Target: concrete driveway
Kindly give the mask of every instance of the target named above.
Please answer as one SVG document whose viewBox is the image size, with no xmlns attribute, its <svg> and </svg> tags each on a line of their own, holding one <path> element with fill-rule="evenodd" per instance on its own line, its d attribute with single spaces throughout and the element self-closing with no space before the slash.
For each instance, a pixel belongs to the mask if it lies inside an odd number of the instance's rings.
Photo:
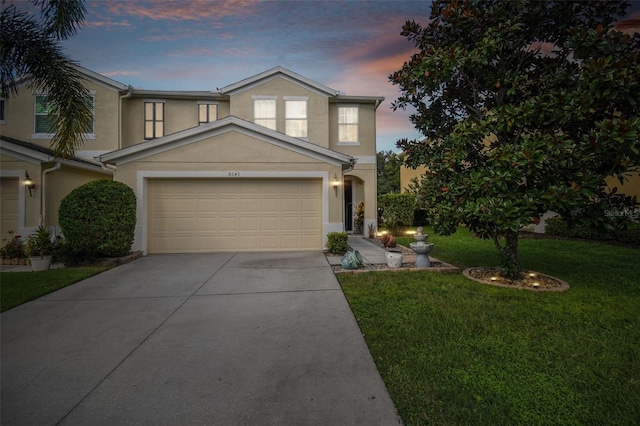
<svg viewBox="0 0 640 426">
<path fill-rule="evenodd" d="M 322 252 L 298 252 L 294 253 L 227 253 L 188 255 L 152 255 L 111 270 L 1 314 L 1 424 L 6 425 L 113 425 L 136 424 L 165 425 L 392 425 L 401 423 L 343 294 Z"/>
</svg>

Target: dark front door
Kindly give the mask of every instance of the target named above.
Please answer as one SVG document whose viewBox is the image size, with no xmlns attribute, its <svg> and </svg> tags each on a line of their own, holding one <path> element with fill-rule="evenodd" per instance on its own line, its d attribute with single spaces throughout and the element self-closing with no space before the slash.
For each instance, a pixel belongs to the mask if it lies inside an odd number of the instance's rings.
<svg viewBox="0 0 640 426">
<path fill-rule="evenodd" d="M 344 185 L 345 218 L 345 229 L 348 233 L 353 231 L 353 216 L 355 212 L 355 206 L 353 205 L 352 180 L 345 180 Z"/>
</svg>

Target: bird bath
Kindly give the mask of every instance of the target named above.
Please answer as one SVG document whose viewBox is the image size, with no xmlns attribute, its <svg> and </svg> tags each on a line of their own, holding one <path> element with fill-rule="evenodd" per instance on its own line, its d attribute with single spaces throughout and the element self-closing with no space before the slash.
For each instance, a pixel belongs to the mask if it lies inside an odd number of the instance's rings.
<svg viewBox="0 0 640 426">
<path fill-rule="evenodd" d="M 416 254 L 415 267 L 420 268 L 424 268 L 431 267 L 431 263 L 428 254 L 433 250 L 433 243 L 425 243 L 425 241 L 429 236 L 422 233 L 423 229 L 422 227 L 418 227 L 417 232 L 414 236 L 416 243 L 410 243 L 410 247 Z"/>
</svg>

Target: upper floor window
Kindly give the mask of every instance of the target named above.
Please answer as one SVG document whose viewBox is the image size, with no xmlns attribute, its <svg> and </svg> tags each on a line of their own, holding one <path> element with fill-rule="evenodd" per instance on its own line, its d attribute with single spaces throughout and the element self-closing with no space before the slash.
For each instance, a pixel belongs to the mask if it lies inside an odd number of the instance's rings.
<svg viewBox="0 0 640 426">
<path fill-rule="evenodd" d="M 268 128 L 276 131 L 276 97 L 254 97 L 254 123 Z"/>
<path fill-rule="evenodd" d="M 198 120 L 200 125 L 212 122 L 217 120 L 217 110 L 218 104 L 202 103 L 198 103 Z"/>
<path fill-rule="evenodd" d="M 0 99 L 0 124 L 4 124 L 5 122 L 5 99 Z"/>
<path fill-rule="evenodd" d="M 358 115 L 358 107 L 353 106 L 345 107 L 339 107 L 338 114 L 338 126 L 339 130 L 338 141 L 339 144 L 359 144 L 358 135 L 359 118 Z"/>
<path fill-rule="evenodd" d="M 164 136 L 164 101 L 144 101 L 144 118 L 145 122 L 144 131 L 144 138 L 145 140 L 157 138 Z"/>
<path fill-rule="evenodd" d="M 302 138 L 308 137 L 307 105 L 307 100 L 300 98 L 285 98 L 285 133 L 290 136 Z"/>
<path fill-rule="evenodd" d="M 53 105 L 50 101 L 47 95 L 35 95 L 35 102 L 34 133 L 33 138 L 50 138 L 55 132 L 56 115 L 54 111 Z M 85 137 L 93 137 L 94 133 L 94 129 L 95 119 L 93 119 L 90 125 L 83 133 Z M 95 107 L 95 93 L 91 91 L 90 98 L 90 104 L 91 112 L 94 117 Z"/>
</svg>

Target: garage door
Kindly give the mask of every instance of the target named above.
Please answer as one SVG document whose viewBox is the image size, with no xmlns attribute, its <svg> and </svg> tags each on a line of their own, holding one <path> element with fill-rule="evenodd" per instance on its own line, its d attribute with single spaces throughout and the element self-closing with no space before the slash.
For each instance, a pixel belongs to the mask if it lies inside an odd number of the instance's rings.
<svg viewBox="0 0 640 426">
<path fill-rule="evenodd" d="M 0 182 L 0 235 L 3 242 L 10 238 L 18 232 L 18 197 L 19 183 L 18 178 L 2 178 Z M 9 234 L 9 231 L 13 231 L 13 234 Z"/>
<path fill-rule="evenodd" d="M 178 179 L 174 180 L 157 179 L 148 181 L 148 253 L 184 253 L 222 251 L 311 250 L 322 250 L 322 180 L 254 179 Z"/>
</svg>

